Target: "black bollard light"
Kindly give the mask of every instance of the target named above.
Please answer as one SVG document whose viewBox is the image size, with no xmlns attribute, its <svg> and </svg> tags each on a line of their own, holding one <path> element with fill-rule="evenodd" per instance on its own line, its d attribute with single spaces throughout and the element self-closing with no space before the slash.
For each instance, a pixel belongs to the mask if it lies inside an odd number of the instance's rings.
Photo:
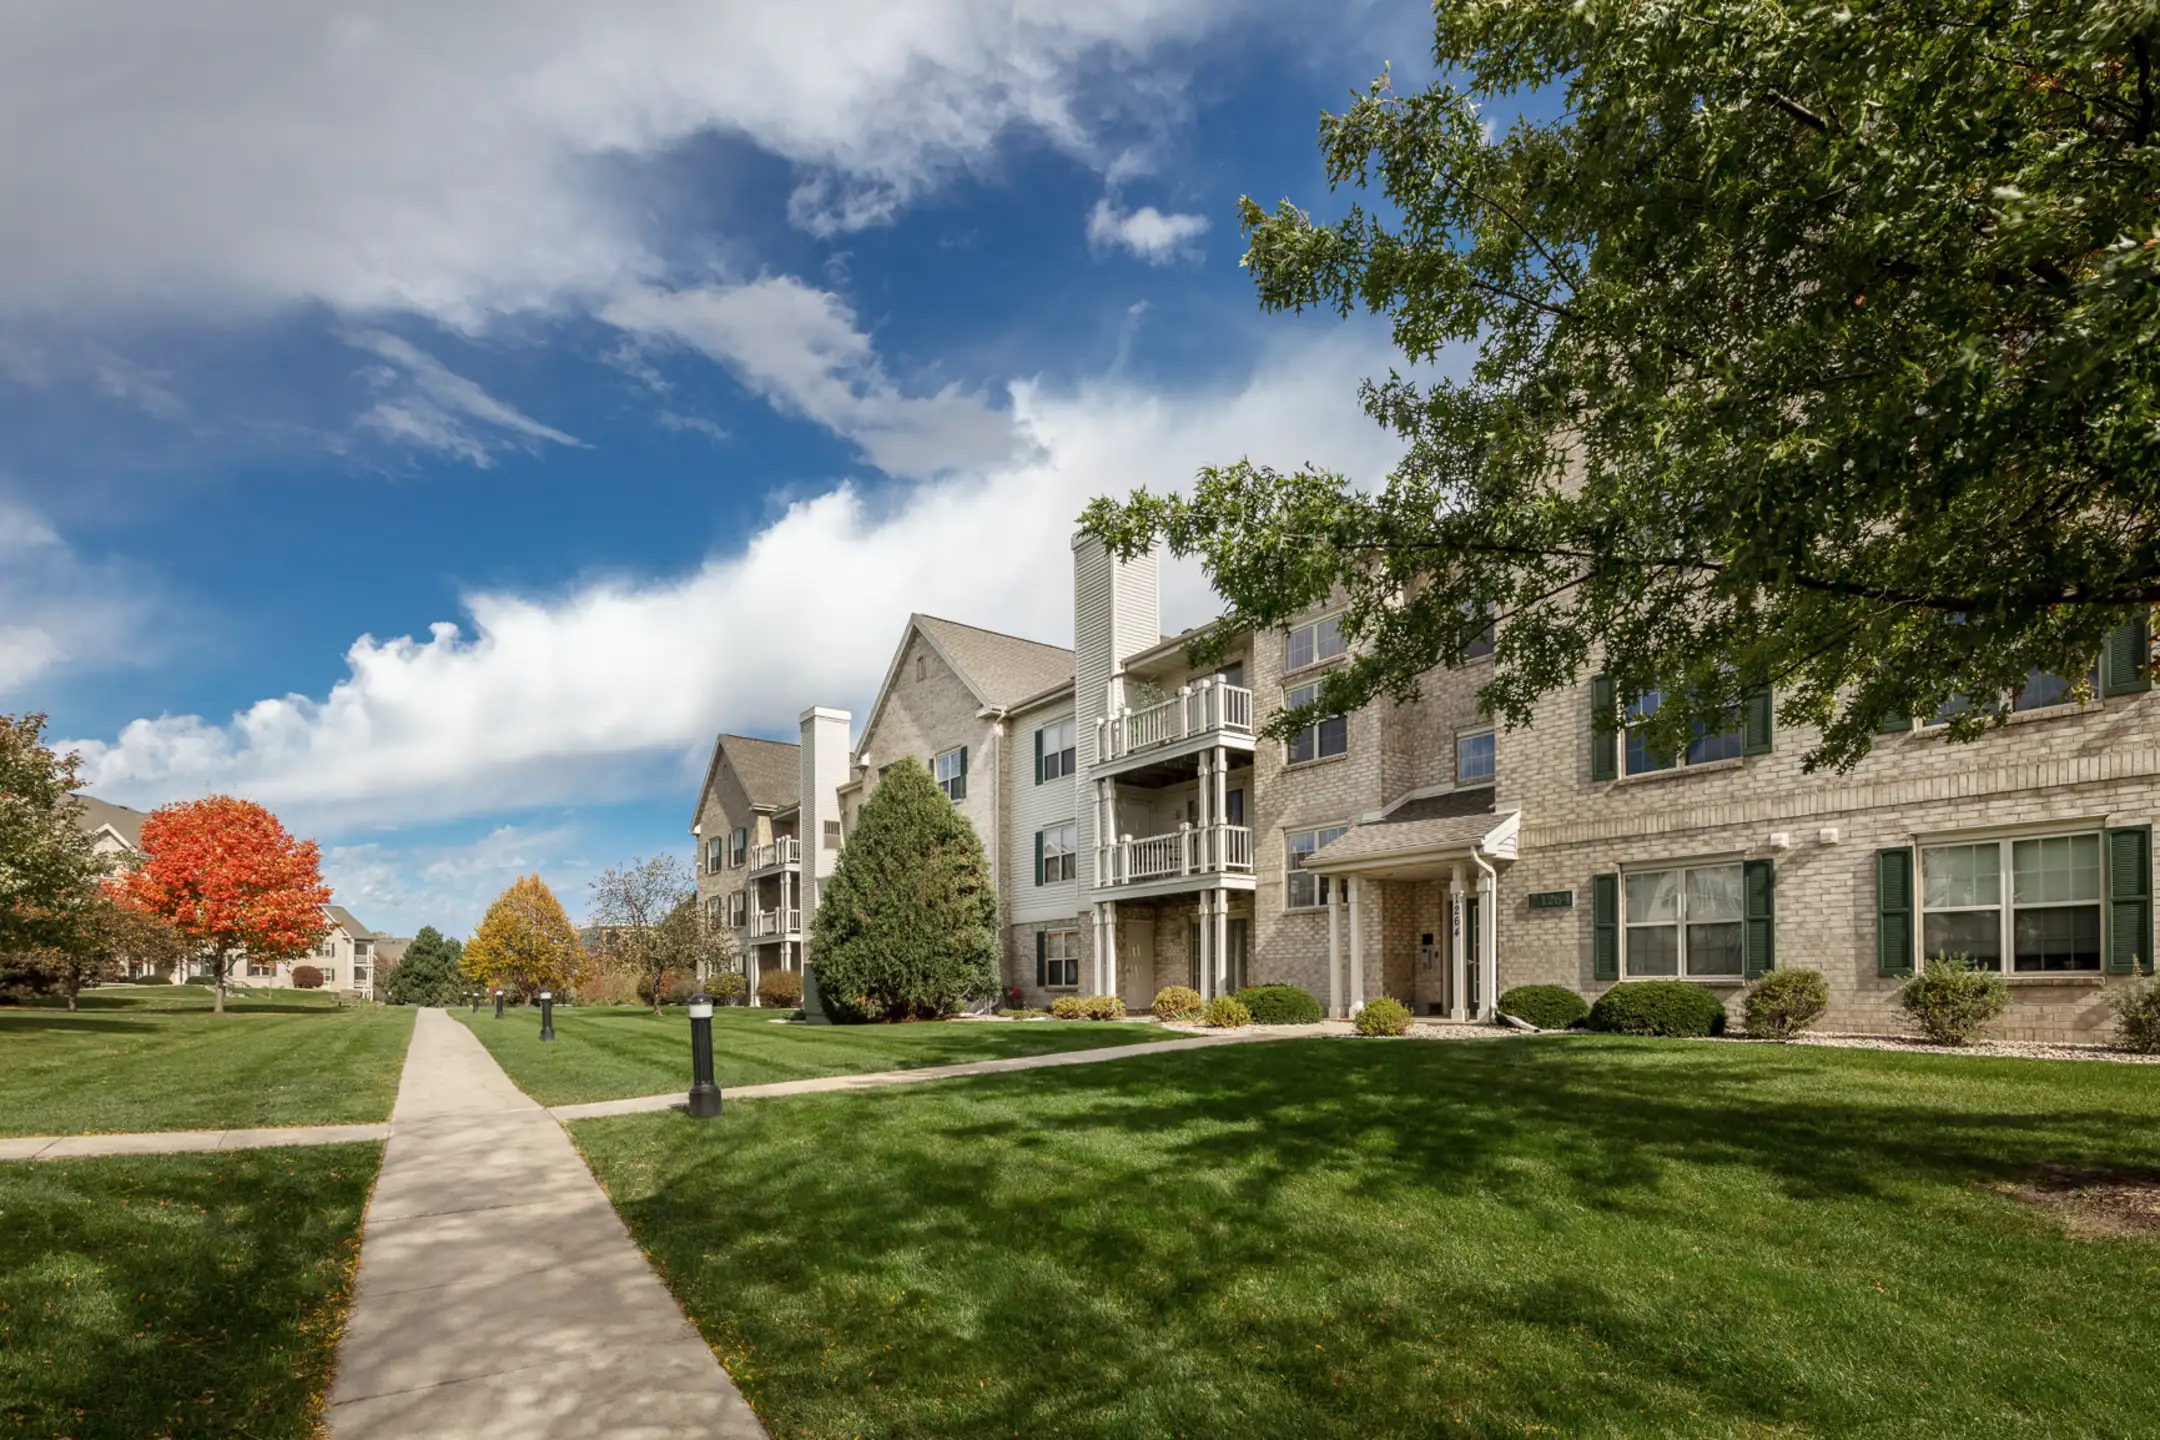
<svg viewBox="0 0 2160 1440">
<path fill-rule="evenodd" d="M 714 1080 L 712 1041 L 712 1023 L 713 1005 L 711 999 L 701 991 L 692 997 L 688 1006 L 691 1024 L 693 1083 L 688 1094 L 688 1112 L 692 1117 L 707 1120 L 719 1118 L 722 1108 L 722 1095 Z"/>
<path fill-rule="evenodd" d="M 467 995 L 470 1005 L 471 1013 L 477 1013 L 479 996 L 479 992 L 475 991 L 468 991 Z"/>
<path fill-rule="evenodd" d="M 504 991 L 499 987 L 494 991 L 495 1003 L 495 1018 L 499 1020 L 504 1018 L 505 1008 Z"/>
<path fill-rule="evenodd" d="M 552 1022 L 552 996 L 550 991 L 544 989 L 539 995 L 542 1022 L 539 1039 L 544 1042 L 550 1042 L 556 1038 Z"/>
</svg>

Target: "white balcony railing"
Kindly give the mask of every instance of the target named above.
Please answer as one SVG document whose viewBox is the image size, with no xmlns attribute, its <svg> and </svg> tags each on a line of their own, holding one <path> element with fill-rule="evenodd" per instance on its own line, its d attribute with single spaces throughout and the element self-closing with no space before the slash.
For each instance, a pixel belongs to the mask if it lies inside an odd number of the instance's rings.
<svg viewBox="0 0 2160 1440">
<path fill-rule="evenodd" d="M 1247 736 L 1253 734 L 1253 691 L 1209 678 L 1181 688 L 1175 696 L 1140 709 L 1124 708 L 1098 722 L 1098 753 L 1106 762 L 1200 736 L 1219 732 Z"/>
<path fill-rule="evenodd" d="M 793 936 L 800 931 L 801 913 L 799 909 L 782 910 L 775 908 L 755 912 L 751 929 L 753 937 Z"/>
<path fill-rule="evenodd" d="M 1186 876 L 1203 877 L 1221 874 L 1250 875 L 1253 871 L 1253 841 L 1250 827 L 1222 825 L 1210 827 L 1181 826 L 1178 832 L 1138 838 L 1125 836 L 1101 848 L 1098 861 L 1099 885 L 1108 886 L 1145 883 Z"/>
<path fill-rule="evenodd" d="M 771 843 L 752 847 L 749 856 L 749 867 L 753 872 L 771 870 L 799 864 L 799 846 L 795 837 L 780 837 Z"/>
</svg>

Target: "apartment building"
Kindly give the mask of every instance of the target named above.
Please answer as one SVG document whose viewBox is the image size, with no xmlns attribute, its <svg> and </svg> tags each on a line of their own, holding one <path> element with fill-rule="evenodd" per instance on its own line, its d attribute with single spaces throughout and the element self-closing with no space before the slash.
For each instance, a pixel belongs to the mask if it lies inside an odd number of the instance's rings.
<svg viewBox="0 0 2160 1440">
<path fill-rule="evenodd" d="M 752 990 L 765 969 L 799 970 L 802 961 L 803 917 L 801 846 L 801 760 L 799 744 L 724 733 L 716 739 L 690 830 L 697 843 L 698 901 L 707 924 L 734 932 Z"/>
<path fill-rule="evenodd" d="M 1475 700 L 1492 664 L 1489 632 L 1405 701 L 1326 720 L 1283 742 L 1258 736 L 1270 713 L 1302 702 L 1349 651 L 1335 613 L 1323 608 L 1280 632 L 1223 636 L 1209 665 L 1188 659 L 1201 633 L 1161 634 L 1157 559 L 1117 560 L 1085 536 L 1073 542 L 1073 649 L 913 615 L 836 792 L 839 838 L 894 757 L 920 758 L 985 841 L 1002 903 L 1007 984 L 1036 1005 L 1062 994 L 1115 993 L 1136 1009 L 1174 982 L 1213 996 L 1254 982 L 1302 985 L 1339 1016 L 1384 993 L 1431 1017 L 1489 1020 L 1502 990 L 1523 983 L 1560 983 L 1591 997 L 1624 978 L 1684 978 L 1735 1002 L 1748 980 L 1777 965 L 1820 969 L 1832 986 L 1831 1029 L 1901 1029 L 1894 994 L 1917 963 L 1943 950 L 1967 954 L 2006 973 L 2014 1003 L 1999 1032 L 2021 1038 L 2093 1038 L 2105 1030 L 2107 988 L 2153 963 L 2153 814 L 2160 806 L 2160 701 L 2151 690 L 2150 636 L 2126 631 L 2080 683 L 2039 675 L 2002 703 L 2010 723 L 1973 744 L 1947 744 L 1940 726 L 1919 721 L 1891 734 L 1851 773 L 1807 775 L 1799 762 L 1814 736 L 1778 725 L 1770 695 L 1678 756 L 1659 756 L 1634 726 L 1594 730 L 1599 676 L 1549 697 L 1528 727 L 1498 732 Z M 846 715 L 819 710 L 828 733 L 796 749 L 802 773 L 845 749 Z"/>
</svg>

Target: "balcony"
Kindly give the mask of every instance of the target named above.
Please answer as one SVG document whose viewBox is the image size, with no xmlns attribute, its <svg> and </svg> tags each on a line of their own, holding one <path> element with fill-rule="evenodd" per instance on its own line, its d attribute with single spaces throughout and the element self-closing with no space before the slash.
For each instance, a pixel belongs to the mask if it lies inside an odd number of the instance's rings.
<svg viewBox="0 0 2160 1440">
<path fill-rule="evenodd" d="M 1096 873 L 1098 892 L 1109 892 L 1106 898 L 1116 898 L 1118 894 L 1153 895 L 1212 888 L 1251 889 L 1253 882 L 1253 832 L 1249 827 L 1225 825 L 1197 828 L 1184 824 L 1177 832 L 1144 837 L 1124 837 L 1100 848 Z"/>
<path fill-rule="evenodd" d="M 800 862 L 799 845 L 795 837 L 780 837 L 771 843 L 751 847 L 748 858 L 748 867 L 752 876 L 799 867 Z"/>
<path fill-rule="evenodd" d="M 1098 721 L 1097 770 L 1130 768 L 1224 744 L 1249 753 L 1253 742 L 1253 691 L 1205 678 L 1162 701 L 1137 709 L 1126 707 Z"/>
<path fill-rule="evenodd" d="M 774 909 L 754 911 L 749 929 L 753 941 L 798 938 L 801 926 L 801 911 L 797 909 Z"/>
</svg>

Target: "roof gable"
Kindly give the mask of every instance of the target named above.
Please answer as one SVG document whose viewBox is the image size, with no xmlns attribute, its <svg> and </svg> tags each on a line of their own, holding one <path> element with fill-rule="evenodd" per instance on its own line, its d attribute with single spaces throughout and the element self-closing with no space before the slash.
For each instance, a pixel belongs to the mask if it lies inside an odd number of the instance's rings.
<svg viewBox="0 0 2160 1440">
<path fill-rule="evenodd" d="M 1075 673 L 1073 650 L 918 613 L 911 615 L 853 750 L 857 758 L 864 754 L 896 685 L 911 642 L 918 636 L 956 675 L 983 708 L 1003 711 L 1042 696 L 1043 692 L 1062 683 L 1070 684 Z"/>
<path fill-rule="evenodd" d="M 769 740 L 723 732 L 716 739 L 690 825 L 695 831 L 714 785 L 723 756 L 753 809 L 783 809 L 800 803 L 800 743 Z"/>
</svg>

